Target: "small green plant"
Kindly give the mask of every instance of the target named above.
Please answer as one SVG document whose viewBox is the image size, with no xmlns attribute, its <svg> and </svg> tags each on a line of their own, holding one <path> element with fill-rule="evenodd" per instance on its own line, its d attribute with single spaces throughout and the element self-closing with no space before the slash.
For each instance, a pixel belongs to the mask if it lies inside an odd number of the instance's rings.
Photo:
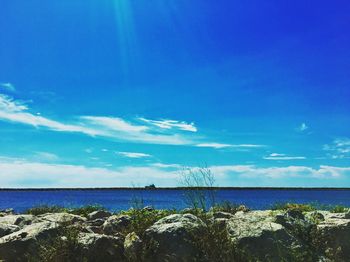
<svg viewBox="0 0 350 262">
<path fill-rule="evenodd" d="M 81 253 L 81 246 L 78 241 L 78 236 L 80 231 L 79 228 L 67 225 L 63 225 L 58 236 L 54 238 L 39 242 L 38 249 L 35 253 L 31 255 L 27 255 L 28 261 L 33 262 L 59 262 L 63 261 L 76 262 L 83 262 L 88 261 L 88 258 L 83 256 Z"/>
<path fill-rule="evenodd" d="M 270 209 L 275 210 L 295 210 L 303 212 L 315 211 L 317 209 L 311 204 L 307 204 L 289 203 L 276 203 L 270 207 L 272 208 Z"/>
<path fill-rule="evenodd" d="M 233 203 L 229 201 L 223 201 L 223 202 L 215 204 L 211 209 L 212 212 L 220 212 L 218 211 L 234 214 L 239 211 L 243 211 L 246 212 L 250 210 L 249 208 L 244 205 L 240 205 Z"/>
<path fill-rule="evenodd" d="M 65 208 L 60 206 L 54 205 L 48 206 L 50 205 L 41 205 L 39 206 L 33 207 L 25 211 L 25 213 L 33 215 L 39 215 L 47 213 L 54 213 L 67 212 L 69 211 Z"/>
<path fill-rule="evenodd" d="M 100 205 L 96 205 L 98 204 L 94 205 L 89 205 L 78 207 L 73 208 L 68 211 L 69 213 L 82 216 L 87 217 L 88 214 L 95 211 L 102 210 L 106 210 L 106 208 Z"/>
<path fill-rule="evenodd" d="M 131 232 L 135 232 L 138 235 L 142 237 L 143 233 L 151 226 L 156 222 L 162 218 L 172 214 L 176 213 L 176 210 L 156 210 L 138 209 L 134 209 L 132 208 L 126 211 L 122 211 L 121 214 L 128 215 L 132 218 L 130 226 L 125 233 L 126 234 Z"/>
<path fill-rule="evenodd" d="M 335 205 L 337 206 L 333 206 L 330 210 L 331 213 L 344 213 L 349 211 L 350 209 L 349 207 L 347 207 L 340 205 Z"/>
</svg>

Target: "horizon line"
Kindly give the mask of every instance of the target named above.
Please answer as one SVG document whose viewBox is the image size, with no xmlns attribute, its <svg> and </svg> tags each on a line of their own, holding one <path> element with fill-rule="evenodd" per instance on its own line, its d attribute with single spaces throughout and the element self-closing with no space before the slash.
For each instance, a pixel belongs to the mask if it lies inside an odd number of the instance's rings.
<svg viewBox="0 0 350 262">
<path fill-rule="evenodd" d="M 83 191 L 94 190 L 196 190 L 200 189 L 205 190 L 350 190 L 350 187 L 158 187 L 152 188 L 146 186 L 144 187 L 61 187 L 55 187 L 51 188 L 47 187 L 20 188 L 0 188 L 0 191 L 63 191 L 68 190 L 66 191 L 74 190 L 79 191 L 79 190 Z"/>
</svg>

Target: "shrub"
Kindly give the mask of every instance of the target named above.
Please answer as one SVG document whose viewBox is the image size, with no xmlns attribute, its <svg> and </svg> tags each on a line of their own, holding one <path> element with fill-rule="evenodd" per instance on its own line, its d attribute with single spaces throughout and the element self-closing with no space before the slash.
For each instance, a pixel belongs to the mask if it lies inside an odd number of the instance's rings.
<svg viewBox="0 0 350 262">
<path fill-rule="evenodd" d="M 25 211 L 25 213 L 33 215 L 39 215 L 47 213 L 56 213 L 63 212 L 67 212 L 69 211 L 65 208 L 60 206 L 54 205 L 51 206 L 47 205 L 42 205 L 34 207 L 33 207 Z"/>
<path fill-rule="evenodd" d="M 174 210 L 156 210 L 138 209 L 134 209 L 132 208 L 126 211 L 122 211 L 121 214 L 128 215 L 131 217 L 131 224 L 130 226 L 125 233 L 126 234 L 131 232 L 135 232 L 137 235 L 142 237 L 145 230 L 151 226 L 156 222 L 162 218 L 172 214 L 175 214 L 177 212 Z"/>
<path fill-rule="evenodd" d="M 75 208 L 69 210 L 69 213 L 73 214 L 87 217 L 88 214 L 95 211 L 102 210 L 106 210 L 106 208 L 100 205 L 85 205 L 87 206 L 83 206 Z"/>
<path fill-rule="evenodd" d="M 39 243 L 39 247 L 37 251 L 34 255 L 27 255 L 28 261 L 33 262 L 59 262 L 64 261 L 75 262 L 79 262 L 88 261 L 88 258 L 81 256 L 81 247 L 78 241 L 79 229 L 75 227 L 65 225 L 61 228 L 59 236 Z"/>
<path fill-rule="evenodd" d="M 239 211 L 249 211 L 249 208 L 243 205 L 239 205 L 231 202 L 229 201 L 224 201 L 218 204 L 215 204 L 211 209 L 212 212 L 220 212 L 218 211 L 234 214 Z"/>
<path fill-rule="evenodd" d="M 200 209 L 207 210 L 207 208 L 215 205 L 216 201 L 216 192 L 214 189 L 215 180 L 213 174 L 209 168 L 203 167 L 205 168 L 186 168 L 182 171 L 181 178 L 181 184 L 185 187 L 184 192 L 184 197 L 185 203 L 189 206 L 194 209 Z"/>
<path fill-rule="evenodd" d="M 303 212 L 315 211 L 317 209 L 311 204 L 307 204 L 289 203 L 276 203 L 270 208 L 273 210 L 295 210 Z"/>
<path fill-rule="evenodd" d="M 340 205 L 337 205 L 335 206 L 330 209 L 330 212 L 335 213 L 344 213 L 349 211 L 350 209 L 350 208 Z"/>
</svg>

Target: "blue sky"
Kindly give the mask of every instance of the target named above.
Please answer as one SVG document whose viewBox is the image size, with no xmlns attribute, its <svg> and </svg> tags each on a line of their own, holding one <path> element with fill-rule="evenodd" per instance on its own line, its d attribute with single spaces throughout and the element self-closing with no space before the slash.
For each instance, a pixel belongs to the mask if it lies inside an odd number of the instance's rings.
<svg viewBox="0 0 350 262">
<path fill-rule="evenodd" d="M 159 186 L 178 186 L 182 167 L 208 166 L 212 169 L 218 186 L 321 186 L 350 187 L 350 84 L 349 77 L 350 51 L 349 18 L 350 4 L 342 1 L 330 5 L 328 1 L 252 1 L 152 0 L 144 1 L 100 0 L 54 0 L 50 1 L 28 0 L 5 0 L 1 2 L 0 15 L 0 187 L 91 187 L 144 185 L 154 183 Z"/>
</svg>

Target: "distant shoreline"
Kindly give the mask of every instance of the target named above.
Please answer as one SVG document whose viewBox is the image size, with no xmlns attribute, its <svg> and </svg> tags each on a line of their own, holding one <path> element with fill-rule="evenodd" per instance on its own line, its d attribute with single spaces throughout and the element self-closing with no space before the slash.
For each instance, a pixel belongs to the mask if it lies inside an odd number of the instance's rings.
<svg viewBox="0 0 350 262">
<path fill-rule="evenodd" d="M 346 190 L 350 190 L 350 188 L 328 187 L 158 187 L 154 188 L 136 187 L 103 187 L 99 188 L 0 188 L 0 191 L 90 191 L 97 190 L 95 191 L 110 190 L 108 191 L 117 190 L 147 190 L 151 191 L 164 190 L 196 190 L 200 189 L 207 190 Z"/>
</svg>

